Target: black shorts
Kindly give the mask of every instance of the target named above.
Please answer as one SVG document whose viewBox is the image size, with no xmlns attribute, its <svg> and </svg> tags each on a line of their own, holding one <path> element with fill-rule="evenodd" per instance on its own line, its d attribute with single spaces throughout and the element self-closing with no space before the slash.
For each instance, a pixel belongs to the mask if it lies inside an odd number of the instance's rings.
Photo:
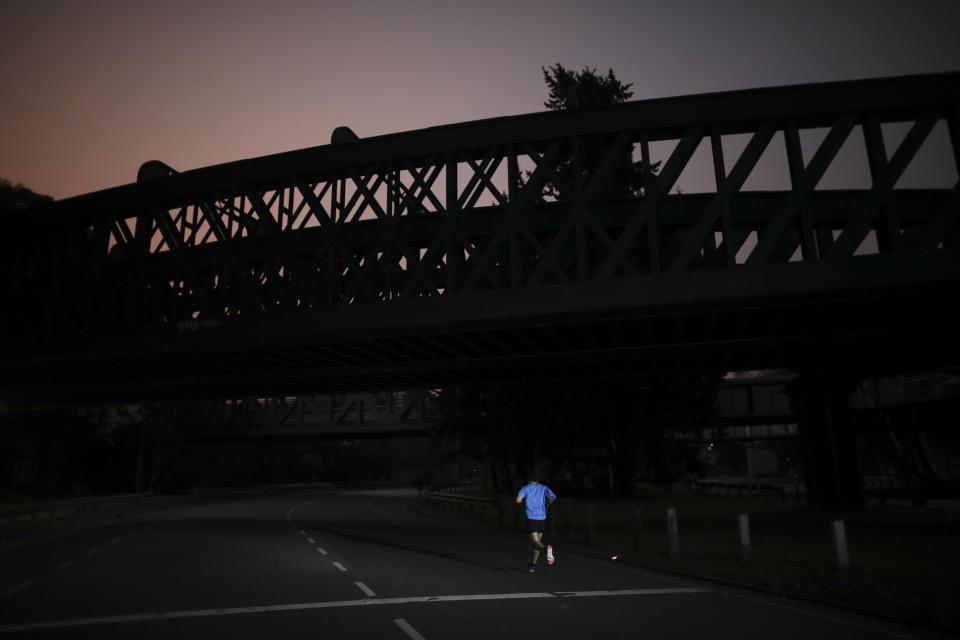
<svg viewBox="0 0 960 640">
<path fill-rule="evenodd" d="M 528 528 L 530 533 L 541 533 L 541 534 L 545 532 L 545 524 L 546 520 L 542 520 L 528 519 Z"/>
</svg>

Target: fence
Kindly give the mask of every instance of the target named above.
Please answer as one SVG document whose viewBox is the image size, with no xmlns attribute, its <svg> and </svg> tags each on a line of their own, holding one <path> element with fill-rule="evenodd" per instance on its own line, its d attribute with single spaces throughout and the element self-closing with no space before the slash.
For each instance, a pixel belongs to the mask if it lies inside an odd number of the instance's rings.
<svg viewBox="0 0 960 640">
<path fill-rule="evenodd" d="M 787 500 L 787 488 L 784 484 L 764 483 L 756 481 L 737 479 L 696 479 L 693 483 L 694 491 L 709 493 L 718 493 L 754 496 L 760 498 L 770 497 Z M 794 497 L 798 503 L 801 499 L 801 491 L 798 483 L 793 488 Z"/>
<path fill-rule="evenodd" d="M 45 503 L 7 509 L 0 511 L 0 521 L 7 522 L 30 519 L 35 520 L 41 517 L 48 517 L 88 511 L 93 511 L 106 506 L 120 506 L 126 504 L 138 504 L 145 499 L 151 497 L 152 493 L 137 493 L 106 497 L 53 503 Z"/>
</svg>

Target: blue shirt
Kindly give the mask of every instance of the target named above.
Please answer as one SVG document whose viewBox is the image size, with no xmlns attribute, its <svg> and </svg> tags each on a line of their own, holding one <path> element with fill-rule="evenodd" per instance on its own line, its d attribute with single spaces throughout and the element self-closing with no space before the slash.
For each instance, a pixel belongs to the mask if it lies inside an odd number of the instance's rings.
<svg viewBox="0 0 960 640">
<path fill-rule="evenodd" d="M 545 485 L 538 483 L 536 484 L 528 484 L 521 488 L 518 494 L 518 498 L 524 498 L 527 517 L 532 520 L 546 520 L 546 512 L 545 499 L 548 498 L 552 500 L 556 500 L 556 495 Z"/>
</svg>

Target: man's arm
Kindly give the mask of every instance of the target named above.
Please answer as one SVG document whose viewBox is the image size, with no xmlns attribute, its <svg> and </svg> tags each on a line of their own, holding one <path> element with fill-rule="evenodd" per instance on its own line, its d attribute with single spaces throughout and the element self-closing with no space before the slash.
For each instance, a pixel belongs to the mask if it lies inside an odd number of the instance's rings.
<svg viewBox="0 0 960 640">
<path fill-rule="evenodd" d="M 522 502 L 527 493 L 527 486 L 523 486 L 519 491 L 517 496 L 516 497 L 516 503 L 519 504 Z"/>
</svg>

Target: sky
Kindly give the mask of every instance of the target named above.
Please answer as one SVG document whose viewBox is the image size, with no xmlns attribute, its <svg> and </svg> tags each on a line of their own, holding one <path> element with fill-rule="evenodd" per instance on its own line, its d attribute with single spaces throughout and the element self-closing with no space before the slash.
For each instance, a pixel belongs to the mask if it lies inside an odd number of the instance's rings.
<svg viewBox="0 0 960 640">
<path fill-rule="evenodd" d="M 345 124 L 364 137 L 479 119 L 543 111 L 546 94 L 541 68 L 558 62 L 570 68 L 613 69 L 620 81 L 633 83 L 634 100 L 769 86 L 960 70 L 960 0 L 674 0 L 666 1 L 466 0 L 255 0 L 4 0 L 0 13 L 0 177 L 59 199 L 134 182 L 140 164 L 156 158 L 181 171 L 329 143 L 332 129 Z"/>
</svg>

